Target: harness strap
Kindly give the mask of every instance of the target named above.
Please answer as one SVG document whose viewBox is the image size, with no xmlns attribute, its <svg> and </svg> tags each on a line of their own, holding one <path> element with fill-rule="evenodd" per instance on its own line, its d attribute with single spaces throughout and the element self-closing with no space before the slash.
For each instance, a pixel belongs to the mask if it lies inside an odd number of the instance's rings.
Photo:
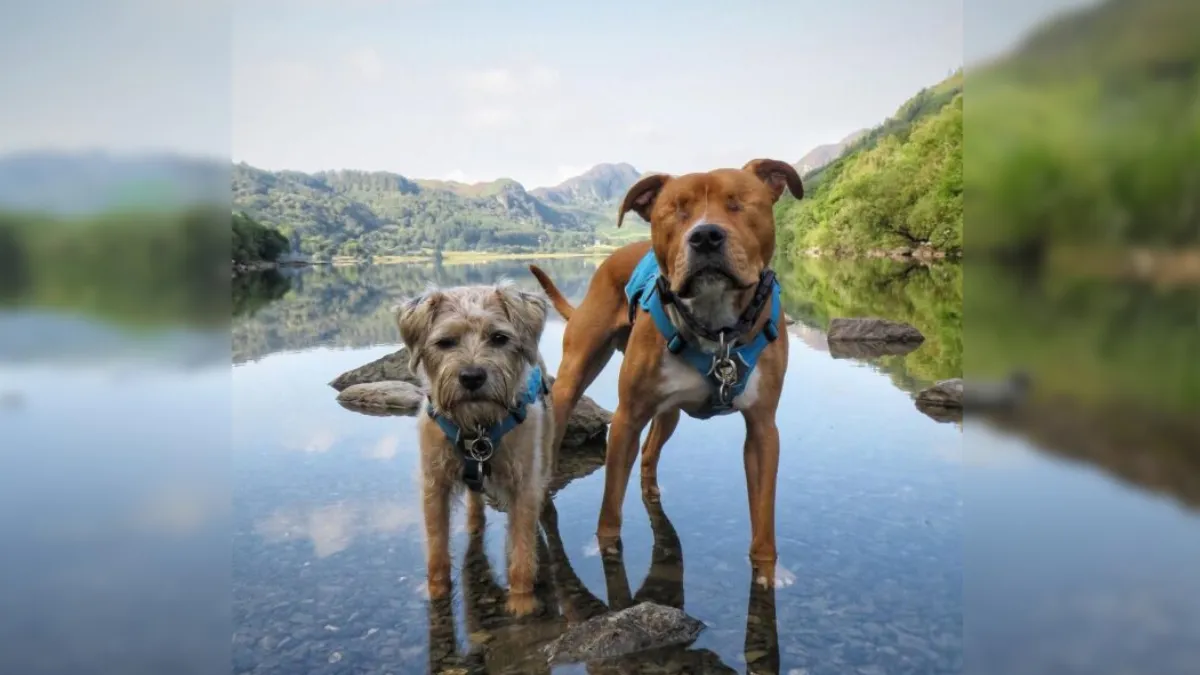
<svg viewBox="0 0 1200 675">
<path fill-rule="evenodd" d="M 490 427 L 477 429 L 471 434 L 464 434 L 463 430 L 447 417 L 435 411 L 431 401 L 427 401 L 426 410 L 430 418 L 435 421 L 452 445 L 463 462 L 463 481 L 471 491 L 483 492 L 483 479 L 491 475 L 491 460 L 503 437 L 525 421 L 527 414 L 527 406 L 540 400 L 550 392 L 539 367 L 535 367 L 528 377 L 524 391 L 504 418 Z"/>
<path fill-rule="evenodd" d="M 768 271 L 762 277 L 753 302 L 733 329 L 727 328 L 717 332 L 707 331 L 721 347 L 716 354 L 707 352 L 688 342 L 671 320 L 660 294 L 670 291 L 660 277 L 645 297 L 639 296 L 637 305 L 648 313 L 667 342 L 667 350 L 688 362 L 715 385 L 704 411 L 691 416 L 703 419 L 733 411 L 733 400 L 743 392 L 762 352 L 768 344 L 776 340 L 779 335 L 777 323 L 782 313 L 780 296 L 781 290 L 773 274 Z M 739 327 L 754 324 L 761 314 L 766 297 L 771 299 L 771 313 L 762 330 L 748 343 L 738 345 L 727 336 Z M 677 311 L 683 309 L 682 304 L 675 304 Z M 679 315 L 689 316 L 684 309 Z"/>
</svg>

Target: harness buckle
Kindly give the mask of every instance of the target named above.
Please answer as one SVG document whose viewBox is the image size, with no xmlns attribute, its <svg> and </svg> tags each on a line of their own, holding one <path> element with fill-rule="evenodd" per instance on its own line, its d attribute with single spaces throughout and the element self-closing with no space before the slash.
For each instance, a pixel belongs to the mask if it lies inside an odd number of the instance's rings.
<svg viewBox="0 0 1200 675">
<path fill-rule="evenodd" d="M 488 461 L 494 453 L 494 446 L 491 440 L 483 429 L 479 429 L 475 438 L 468 439 L 464 441 L 464 450 L 472 460 L 482 463 Z"/>
<path fill-rule="evenodd" d="M 712 371 L 718 384 L 718 394 L 722 405 L 728 405 L 732 400 L 732 390 L 737 381 L 738 375 L 737 365 L 730 356 L 730 346 L 726 341 L 725 333 L 722 331 L 719 335 L 719 343 L 717 352 L 713 355 L 713 362 Z"/>
</svg>

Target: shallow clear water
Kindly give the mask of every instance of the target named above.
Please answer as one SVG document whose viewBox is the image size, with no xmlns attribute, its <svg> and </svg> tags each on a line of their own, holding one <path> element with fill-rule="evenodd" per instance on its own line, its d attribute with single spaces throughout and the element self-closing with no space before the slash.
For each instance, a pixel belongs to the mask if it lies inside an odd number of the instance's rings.
<svg viewBox="0 0 1200 675">
<path fill-rule="evenodd" d="M 783 270 L 792 354 L 779 421 L 782 444 L 777 510 L 778 546 L 786 585 L 765 591 L 751 585 L 740 418 L 683 419 L 660 460 L 661 502 L 644 503 L 634 481 L 626 503 L 622 556 L 600 556 L 593 537 L 603 481 L 602 446 L 567 453 L 552 513 L 542 524 L 544 616 L 513 623 L 504 615 L 503 516 L 492 513 L 482 540 L 465 535 L 461 510 L 454 520 L 454 602 L 429 604 L 421 593 L 424 571 L 413 418 L 364 416 L 339 406 L 330 379 L 398 348 L 390 306 L 433 281 L 448 285 L 511 278 L 533 287 L 522 263 L 303 269 L 236 282 L 232 376 L 222 354 L 223 334 L 170 333 L 178 348 L 105 351 L 106 341 L 72 328 L 61 342 L 25 341 L 0 354 L 0 417 L 8 443 L 0 457 L 0 521 L 7 538 L 0 585 L 0 649 L 15 672 L 224 672 L 277 673 L 547 672 L 537 649 L 574 622 L 645 599 L 676 605 L 709 625 L 695 643 L 608 668 L 613 672 L 956 673 L 1194 672 L 1200 638 L 1198 559 L 1196 471 L 1161 451 L 1131 448 L 1139 466 L 1167 466 L 1150 479 L 1119 480 L 1124 471 L 1094 460 L 1067 461 L 1073 446 L 1037 442 L 1019 425 L 1002 434 L 991 421 L 940 422 L 916 409 L 910 395 L 933 380 L 960 375 L 962 367 L 961 273 L 952 267 L 918 268 L 832 263 Z M 912 354 L 871 359 L 833 358 L 820 330 L 830 317 L 869 314 L 910 321 L 928 340 Z M 543 264 L 569 296 L 581 298 L 595 262 L 557 259 Z M 614 408 L 619 354 L 588 392 L 603 407 Z M 550 369 L 557 367 L 563 323 L 554 319 L 541 344 Z M 557 667 L 553 673 L 608 672 L 596 665 Z M 230 466 L 210 456 L 233 442 Z M 53 329 L 57 318 L 18 317 Z M 184 671 L 181 661 L 214 668 Z"/>
<path fill-rule="evenodd" d="M 782 444 L 777 510 L 779 555 L 787 585 L 774 593 L 774 616 L 748 616 L 751 588 L 748 517 L 741 454 L 745 425 L 737 415 L 703 422 L 685 417 L 663 453 L 660 469 L 661 504 L 645 506 L 636 485 L 627 498 L 623 558 L 607 565 L 627 577 L 610 590 L 593 535 L 603 484 L 603 468 L 573 481 L 554 497 L 558 531 L 547 533 L 548 547 L 564 551 L 586 603 L 620 603 L 620 591 L 683 598 L 686 611 L 709 624 L 688 654 L 662 656 L 670 660 L 743 670 L 746 661 L 832 673 L 874 666 L 885 672 L 958 672 L 962 659 L 962 514 L 959 428 L 930 420 L 886 376 L 853 360 L 836 360 L 795 336 L 779 422 Z M 384 664 L 394 672 L 418 672 L 429 666 L 429 621 L 421 592 L 424 570 L 414 419 L 360 415 L 340 407 L 327 383 L 340 373 L 396 350 L 395 338 L 345 339 L 337 330 L 315 335 L 301 330 L 277 351 L 235 367 L 235 616 L 243 639 L 235 643 L 235 671 L 275 665 L 282 673 L 312 663 Z M 543 643 L 561 629 L 562 618 L 541 618 L 542 626 L 505 629 L 488 643 L 494 673 L 506 658 Z M 460 533 L 454 541 L 458 622 L 504 623 L 501 604 L 479 607 L 462 600 L 467 537 Z M 286 298 L 241 326 L 245 337 L 270 333 L 293 315 Z M 551 272 L 576 299 L 581 296 L 595 263 L 562 261 Z M 615 408 L 619 357 L 614 359 L 587 394 L 609 410 Z M 486 281 L 505 275 L 524 283 L 521 265 L 499 263 L 458 274 L 465 281 Z M 553 371 L 560 360 L 563 322 L 555 317 L 541 342 L 545 359 Z M 490 514 L 485 546 L 490 561 L 503 561 L 504 517 Z M 363 272 L 367 284 L 397 289 L 408 270 L 384 266 Z M 659 524 L 660 555 L 669 557 L 647 578 L 656 551 L 651 512 Z M 349 308 L 347 318 L 365 335 L 369 322 Z M 359 292 L 327 290 L 323 297 L 354 298 Z M 507 666 L 526 673 L 538 657 Z M 492 564 L 497 585 L 504 586 L 503 564 Z M 467 630 L 458 631 L 459 651 L 468 650 Z M 277 644 L 292 637 L 281 649 L 262 649 L 258 643 Z M 745 645 L 748 623 L 759 644 Z M 301 284 L 325 274 L 301 273 Z M 778 631 L 778 655 L 769 647 Z"/>
</svg>

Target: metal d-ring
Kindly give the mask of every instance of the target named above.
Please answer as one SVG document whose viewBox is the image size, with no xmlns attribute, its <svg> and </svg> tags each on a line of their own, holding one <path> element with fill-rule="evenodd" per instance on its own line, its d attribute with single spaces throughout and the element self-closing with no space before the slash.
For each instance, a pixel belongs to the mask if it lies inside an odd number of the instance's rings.
<svg viewBox="0 0 1200 675">
<path fill-rule="evenodd" d="M 471 459 L 478 462 L 485 462 L 489 460 L 494 453 L 494 446 L 490 438 L 481 430 L 476 437 L 465 441 L 464 445 L 464 449 Z"/>
</svg>

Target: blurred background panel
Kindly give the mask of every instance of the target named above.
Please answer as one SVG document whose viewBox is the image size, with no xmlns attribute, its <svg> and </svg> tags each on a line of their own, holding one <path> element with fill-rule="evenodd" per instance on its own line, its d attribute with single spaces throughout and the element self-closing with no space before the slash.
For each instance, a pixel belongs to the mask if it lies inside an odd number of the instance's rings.
<svg viewBox="0 0 1200 675">
<path fill-rule="evenodd" d="M 967 68 L 964 113 L 965 252 L 963 365 L 967 383 L 965 568 L 967 665 L 973 673 L 1187 673 L 1200 663 L 1200 575 L 1195 570 L 1200 499 L 1200 3 L 1169 0 L 1116 0 L 1066 3 L 974 1 L 965 5 Z"/>
<path fill-rule="evenodd" d="M 8 2 L 0 30 L 0 255 L 0 534 L 5 542 L 0 564 L 0 646 L 6 673 L 227 673 L 229 632 L 228 456 L 229 430 L 230 53 L 231 7 L 223 0 L 158 3 L 144 0 Z"/>
</svg>

